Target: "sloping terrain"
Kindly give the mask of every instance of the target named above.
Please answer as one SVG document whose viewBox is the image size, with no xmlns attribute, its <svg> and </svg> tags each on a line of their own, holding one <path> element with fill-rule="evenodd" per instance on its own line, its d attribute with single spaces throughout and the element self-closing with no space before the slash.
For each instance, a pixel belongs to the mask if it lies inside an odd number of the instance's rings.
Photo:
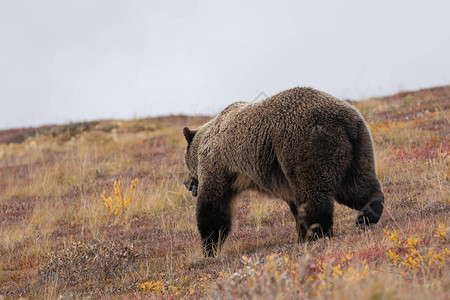
<svg viewBox="0 0 450 300">
<path fill-rule="evenodd" d="M 185 141 L 181 131 L 184 126 L 196 127 L 207 121 L 208 117 L 175 116 L 125 121 L 112 120 L 35 128 L 0 131 L 0 299 L 25 297 L 54 299 L 59 296 L 66 298 L 100 297 L 105 298 L 201 298 L 291 298 L 346 299 L 358 295 L 363 298 L 392 299 L 448 299 L 450 287 L 449 213 L 450 85 L 352 103 L 361 111 L 370 127 L 375 142 L 378 172 L 386 195 L 386 208 L 380 222 L 367 231 L 355 227 L 356 212 L 336 204 L 334 238 L 297 245 L 294 221 L 286 203 L 251 192 L 243 193 L 236 202 L 233 230 L 218 259 L 202 258 L 195 220 L 195 200 L 182 185 L 185 169 L 183 159 Z"/>
</svg>

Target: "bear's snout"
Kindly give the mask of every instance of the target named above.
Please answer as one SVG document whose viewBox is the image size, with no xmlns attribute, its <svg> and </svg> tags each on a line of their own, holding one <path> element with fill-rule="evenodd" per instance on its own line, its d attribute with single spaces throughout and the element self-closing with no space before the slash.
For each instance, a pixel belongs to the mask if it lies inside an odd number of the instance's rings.
<svg viewBox="0 0 450 300">
<path fill-rule="evenodd" d="M 183 183 L 188 190 L 191 191 L 193 196 L 196 197 L 198 193 L 198 181 L 194 178 L 190 176 L 189 176 L 184 179 Z"/>
</svg>

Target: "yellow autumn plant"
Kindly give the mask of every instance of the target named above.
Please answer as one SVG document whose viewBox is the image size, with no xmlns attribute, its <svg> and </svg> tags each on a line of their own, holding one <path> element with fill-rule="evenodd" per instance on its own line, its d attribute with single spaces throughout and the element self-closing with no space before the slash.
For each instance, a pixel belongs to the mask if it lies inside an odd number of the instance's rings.
<svg viewBox="0 0 450 300">
<path fill-rule="evenodd" d="M 109 197 L 105 197 L 106 191 L 104 190 L 101 197 L 103 200 L 105 205 L 108 207 L 109 211 L 115 215 L 118 215 L 124 212 L 129 205 L 133 197 L 135 197 L 135 192 L 137 184 L 138 179 L 136 177 L 130 185 L 130 186 L 125 196 L 122 192 L 121 180 L 114 180 L 113 190 Z"/>
<path fill-rule="evenodd" d="M 143 289 L 153 293 L 159 295 L 163 294 L 165 289 L 165 283 L 166 282 L 154 280 L 156 281 L 147 281 L 139 285 L 139 287 Z"/>
<path fill-rule="evenodd" d="M 400 232 L 394 230 L 392 233 L 387 227 L 384 231 L 387 238 L 392 242 L 395 247 L 388 249 L 388 256 L 392 262 L 402 270 L 402 274 L 406 272 L 426 271 L 431 268 L 443 269 L 449 258 L 449 251 L 446 247 L 442 253 L 419 245 L 420 239 L 413 237 L 399 239 Z M 441 239 L 445 239 L 445 226 L 442 222 L 436 232 L 435 236 Z"/>
</svg>

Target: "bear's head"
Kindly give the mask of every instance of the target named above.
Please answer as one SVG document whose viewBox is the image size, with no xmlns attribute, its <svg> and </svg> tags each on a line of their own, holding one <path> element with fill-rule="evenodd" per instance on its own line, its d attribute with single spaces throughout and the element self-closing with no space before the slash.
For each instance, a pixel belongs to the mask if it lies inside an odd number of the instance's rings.
<svg viewBox="0 0 450 300">
<path fill-rule="evenodd" d="M 183 183 L 189 191 L 192 191 L 192 195 L 196 198 L 198 191 L 198 175 L 197 171 L 198 159 L 197 152 L 198 154 L 198 144 L 195 138 L 197 131 L 191 130 L 186 127 L 183 129 L 183 133 L 188 143 L 185 152 L 185 162 L 188 169 L 188 173 L 183 182 Z"/>
</svg>

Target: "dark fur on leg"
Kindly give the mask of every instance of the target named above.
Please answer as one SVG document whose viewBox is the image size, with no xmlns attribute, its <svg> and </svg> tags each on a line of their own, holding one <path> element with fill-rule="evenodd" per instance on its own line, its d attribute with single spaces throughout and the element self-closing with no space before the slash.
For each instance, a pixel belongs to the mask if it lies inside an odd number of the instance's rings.
<svg viewBox="0 0 450 300">
<path fill-rule="evenodd" d="M 381 217 L 384 206 L 384 197 L 377 197 L 372 200 L 370 204 L 363 208 L 358 215 L 357 219 L 356 224 L 362 226 L 368 226 L 371 224 L 376 224 L 379 220 Z"/>
<path fill-rule="evenodd" d="M 217 255 L 231 228 L 231 216 L 228 207 L 219 202 L 207 202 L 200 205 L 197 210 L 197 224 L 202 239 L 204 255 L 208 257 L 213 257 Z"/>
<path fill-rule="evenodd" d="M 330 239 L 333 235 L 333 214 L 334 206 L 332 201 L 328 200 L 320 202 L 328 204 L 323 206 L 320 212 L 311 205 L 304 206 L 304 215 L 300 216 L 296 219 L 297 223 L 298 238 L 298 242 L 308 241 L 312 241 L 321 238 L 329 237 Z"/>
</svg>

